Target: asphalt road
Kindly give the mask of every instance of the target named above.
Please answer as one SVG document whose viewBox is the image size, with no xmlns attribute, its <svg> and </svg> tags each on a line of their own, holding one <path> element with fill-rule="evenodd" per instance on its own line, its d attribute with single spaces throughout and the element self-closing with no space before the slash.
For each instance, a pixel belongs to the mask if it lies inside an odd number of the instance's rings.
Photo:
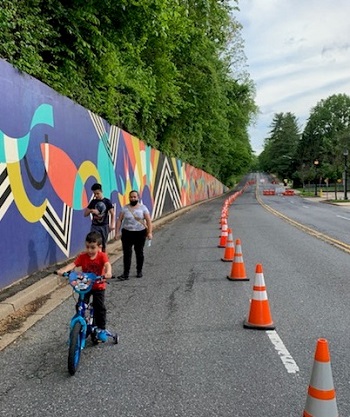
<svg viewBox="0 0 350 417">
<path fill-rule="evenodd" d="M 265 196 L 261 195 L 260 197 L 263 203 L 294 220 L 303 224 L 319 232 L 345 243 L 350 246 L 350 207 L 349 203 L 340 205 L 335 205 L 324 202 L 316 204 L 313 198 L 307 199 L 299 197 L 280 196 Z"/>
<path fill-rule="evenodd" d="M 350 416 L 349 392 L 350 358 L 350 344 L 348 333 L 350 319 L 349 298 L 350 288 L 349 275 L 350 259 L 348 254 L 294 227 L 264 209 L 256 200 L 255 187 L 251 187 L 230 206 L 229 225 L 233 230 L 234 239 L 241 239 L 244 262 L 250 282 L 234 282 L 226 280 L 232 264 L 221 261 L 224 249 L 218 248 L 220 213 L 225 197 L 200 205 L 157 231 L 151 247 L 146 249 L 146 262 L 143 279 L 132 278 L 126 282 L 113 281 L 107 289 L 108 326 L 120 334 L 120 345 L 106 344 L 87 348 L 83 353 L 80 368 L 74 377 L 69 376 L 67 370 L 67 350 L 68 324 L 74 309 L 74 301 L 69 299 L 40 321 L 15 342 L 0 353 L 0 416 L 63 416 L 178 417 L 222 417 L 301 416 L 304 409 L 317 339 L 323 337 L 328 339 L 339 415 Z M 247 316 L 257 262 L 262 264 L 272 316 L 276 326 L 276 332 L 243 328 L 243 321 Z M 116 275 L 122 272 L 122 260 L 112 266 Z M 317 205 L 305 211 L 306 218 L 319 209 Z M 287 211 L 291 202 L 286 201 L 283 205 Z"/>
</svg>

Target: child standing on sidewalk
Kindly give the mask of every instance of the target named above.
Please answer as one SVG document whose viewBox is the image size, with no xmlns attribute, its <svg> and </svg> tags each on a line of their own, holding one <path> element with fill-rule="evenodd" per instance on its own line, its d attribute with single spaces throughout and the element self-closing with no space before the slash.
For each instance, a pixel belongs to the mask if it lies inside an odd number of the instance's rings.
<svg viewBox="0 0 350 417">
<path fill-rule="evenodd" d="M 102 187 L 100 183 L 96 183 L 92 185 L 91 190 L 93 191 L 94 197 L 90 202 L 84 212 L 85 217 L 92 215 L 92 220 L 91 227 L 90 231 L 95 231 L 100 233 L 102 237 L 102 251 L 105 252 L 108 239 L 108 235 L 110 231 L 115 229 L 115 217 L 113 205 L 109 199 L 103 196 Z"/>
</svg>

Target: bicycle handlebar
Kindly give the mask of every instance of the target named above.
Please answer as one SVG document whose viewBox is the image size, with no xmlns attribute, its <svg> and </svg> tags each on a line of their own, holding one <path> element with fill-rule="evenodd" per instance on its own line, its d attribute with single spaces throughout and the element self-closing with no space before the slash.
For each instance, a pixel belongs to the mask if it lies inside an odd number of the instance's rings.
<svg viewBox="0 0 350 417">
<path fill-rule="evenodd" d="M 62 276 L 69 278 L 69 283 L 73 288 L 76 293 L 84 294 L 91 290 L 92 287 L 95 282 L 100 282 L 105 281 L 105 276 L 99 276 L 93 273 L 71 271 L 67 271 L 62 274 Z M 53 273 L 58 274 L 58 272 L 56 271 Z"/>
</svg>

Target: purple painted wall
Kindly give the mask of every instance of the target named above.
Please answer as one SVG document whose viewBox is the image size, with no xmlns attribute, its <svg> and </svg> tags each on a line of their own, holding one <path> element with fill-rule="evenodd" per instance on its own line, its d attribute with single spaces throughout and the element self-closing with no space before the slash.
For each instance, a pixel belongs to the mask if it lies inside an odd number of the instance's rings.
<svg viewBox="0 0 350 417">
<path fill-rule="evenodd" d="M 46 85 L 31 77 L 20 72 L 4 61 L 0 59 L 0 221 L 2 273 L 0 277 L 0 290 L 32 273 L 76 255 L 83 248 L 84 238 L 90 227 L 90 219 L 83 216 L 83 211 L 91 197 L 90 187 L 95 182 L 101 182 L 105 197 L 110 198 L 118 213 L 121 206 L 127 203 L 128 192 L 132 189 L 139 190 L 143 201 L 151 211 L 153 220 L 182 207 L 219 195 L 226 191 L 224 186 L 212 176 L 177 159 L 168 157 L 117 127 L 109 125 L 105 120 L 57 93 Z"/>
</svg>

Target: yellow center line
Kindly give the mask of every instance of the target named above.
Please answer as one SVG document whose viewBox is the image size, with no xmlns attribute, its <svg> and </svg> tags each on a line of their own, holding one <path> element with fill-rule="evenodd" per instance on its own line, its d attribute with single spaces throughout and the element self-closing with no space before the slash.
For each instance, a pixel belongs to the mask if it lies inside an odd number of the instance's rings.
<svg viewBox="0 0 350 417">
<path fill-rule="evenodd" d="M 350 245 L 343 242 L 318 231 L 300 223 L 279 212 L 266 204 L 262 200 L 258 192 L 258 187 L 256 187 L 256 198 L 260 205 L 264 207 L 268 211 L 277 216 L 281 218 L 290 224 L 307 233 L 336 247 L 342 250 L 347 253 L 350 253 Z"/>
</svg>

